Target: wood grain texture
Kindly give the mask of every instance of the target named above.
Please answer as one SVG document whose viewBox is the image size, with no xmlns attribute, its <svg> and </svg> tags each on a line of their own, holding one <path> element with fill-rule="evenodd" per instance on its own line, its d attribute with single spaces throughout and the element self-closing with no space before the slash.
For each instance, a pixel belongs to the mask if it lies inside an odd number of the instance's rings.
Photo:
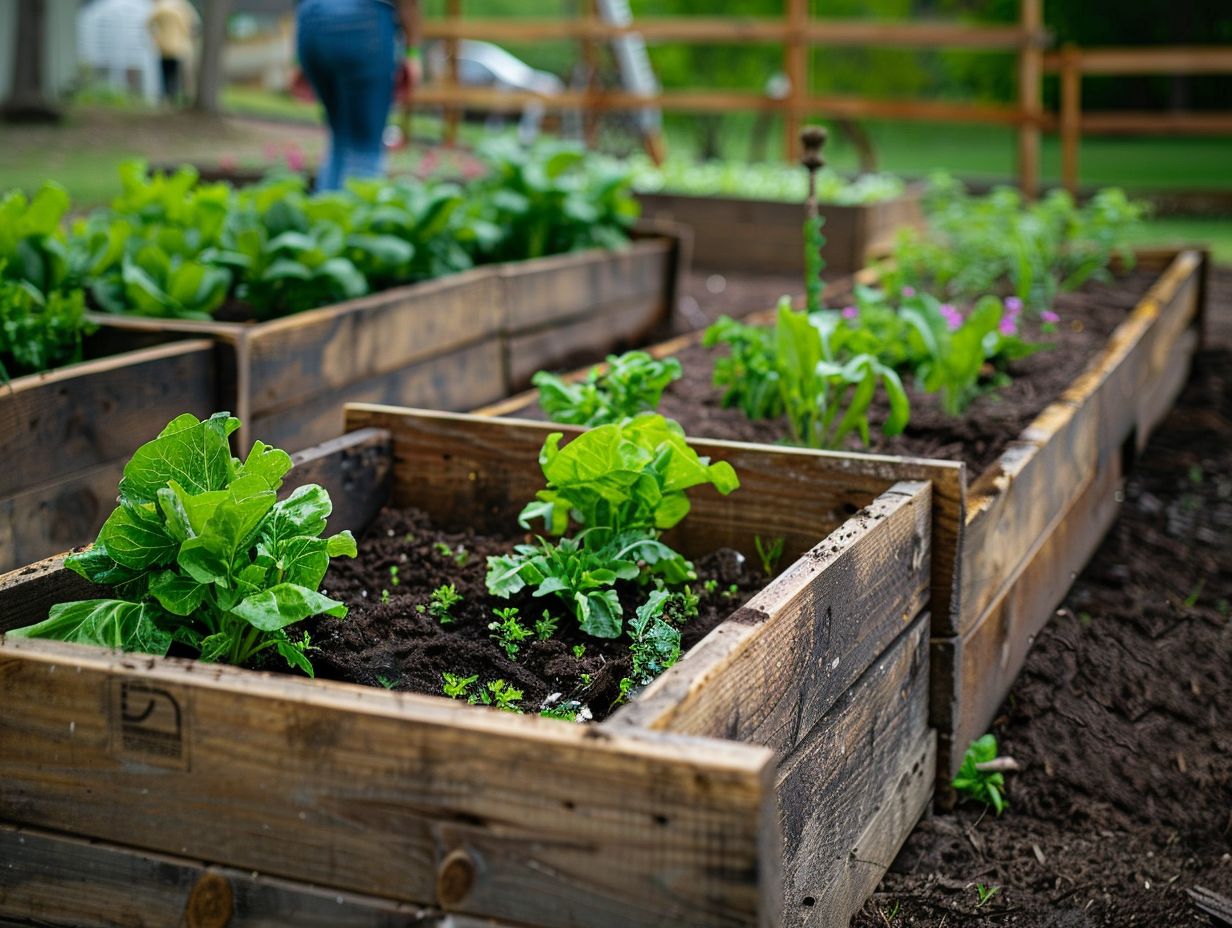
<svg viewBox="0 0 1232 928">
<path fill-rule="evenodd" d="M 390 434 L 374 429 L 364 429 L 347 433 L 338 438 L 293 455 L 293 468 L 285 480 L 280 496 L 285 497 L 298 487 L 310 483 L 320 485 L 328 491 L 333 505 L 327 528 L 329 534 L 348 529 L 357 534 L 366 529 L 389 498 L 392 484 L 392 444 Z"/>
<path fill-rule="evenodd" d="M 52 928 L 160 928 L 185 924 L 202 928 L 284 928 L 289 925 L 317 928 L 445 928 L 455 923 L 439 911 L 378 898 L 334 891 L 229 868 L 207 866 L 197 861 L 29 829 L 0 826 L 0 919 L 0 923 Z M 478 923 L 499 928 L 495 922 Z"/>
<path fill-rule="evenodd" d="M 877 658 L 790 755 L 780 762 L 777 779 L 785 842 L 786 925 L 821 925 L 846 926 L 876 885 L 914 825 L 920 811 L 919 794 L 931 792 L 934 767 L 922 765 L 933 735 L 928 728 L 928 618 L 922 615 Z M 860 867 L 850 868 L 850 857 L 884 808 L 906 800 L 907 814 L 877 838 L 880 847 L 876 855 L 859 854 Z"/>
<path fill-rule="evenodd" d="M 277 411 L 252 413 L 248 422 L 249 444 L 254 437 L 290 451 L 302 450 L 335 437 L 344 431 L 344 407 L 347 402 L 368 402 L 423 406 L 442 409 L 466 409 L 506 393 L 501 341 L 494 337 L 449 353 L 427 358 L 386 373 L 304 399 L 298 398 Z"/>
<path fill-rule="evenodd" d="M 767 745 L 782 757 L 792 752 L 923 608 L 929 591 L 929 525 L 931 489 L 928 484 L 903 483 L 893 486 L 797 560 L 730 619 L 715 629 L 641 696 L 617 713 L 610 724 L 718 737 Z"/>
<path fill-rule="evenodd" d="M 763 748 L 649 733 L 633 737 L 468 707 L 439 699 L 167 659 L 113 654 L 57 642 L 12 640 L 0 644 L 0 815 L 10 823 L 57 830 L 344 890 L 549 928 L 591 925 L 704 926 L 755 925 L 782 887 L 765 885 L 763 822 L 773 804 L 771 754 Z M 439 867 L 462 854 L 467 862 L 464 880 L 440 880 Z"/>
</svg>

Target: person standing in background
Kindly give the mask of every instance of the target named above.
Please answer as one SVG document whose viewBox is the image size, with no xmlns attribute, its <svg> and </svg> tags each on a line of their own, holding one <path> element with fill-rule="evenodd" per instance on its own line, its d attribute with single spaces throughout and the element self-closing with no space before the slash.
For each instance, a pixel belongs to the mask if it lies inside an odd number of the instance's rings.
<svg viewBox="0 0 1232 928">
<path fill-rule="evenodd" d="M 418 83 L 419 0 L 366 0 L 300 0 L 297 10 L 297 49 L 301 68 L 325 110 L 330 136 L 328 154 L 317 175 L 317 190 L 339 190 L 348 178 L 379 176 L 383 171 L 383 137 L 393 100 L 398 68 L 405 68 L 412 86 Z M 400 62 L 394 33 L 399 20 L 410 54 Z"/>
<path fill-rule="evenodd" d="M 152 11 L 147 19 L 147 26 L 160 56 L 163 94 L 163 100 L 175 105 L 181 102 L 186 74 L 193 57 L 193 36 L 199 32 L 201 23 L 200 18 L 194 7 L 185 0 L 155 0 Z"/>
</svg>

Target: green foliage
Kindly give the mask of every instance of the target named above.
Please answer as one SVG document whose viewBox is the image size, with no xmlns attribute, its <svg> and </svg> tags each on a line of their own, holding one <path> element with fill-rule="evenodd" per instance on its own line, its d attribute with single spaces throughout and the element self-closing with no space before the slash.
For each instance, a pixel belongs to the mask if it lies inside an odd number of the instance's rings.
<svg viewBox="0 0 1232 928">
<path fill-rule="evenodd" d="M 547 640 L 553 637 L 557 630 L 560 619 L 552 614 L 548 609 L 543 610 L 542 617 L 535 622 L 535 634 L 538 640 Z"/>
<path fill-rule="evenodd" d="M 660 534 L 678 523 L 690 511 L 686 490 L 706 483 L 726 495 L 739 485 L 731 465 L 701 458 L 688 446 L 678 425 L 657 415 L 647 414 L 616 424 L 601 426 L 577 436 L 562 449 L 560 432 L 547 436 L 539 461 L 548 484 L 519 515 L 523 528 L 540 519 L 549 535 L 563 536 L 572 522 L 582 528 L 576 536 L 515 546 L 512 554 L 488 558 L 487 589 L 494 595 L 507 598 L 530 586 L 536 596 L 555 594 L 571 608 L 582 630 L 597 637 L 616 638 L 622 633 L 623 611 L 615 586 L 617 582 L 660 578 L 668 583 L 681 583 L 695 578 L 691 563 L 660 540 Z"/>
<path fill-rule="evenodd" d="M 0 278 L 0 383 L 22 374 L 35 373 L 81 361 L 84 337 L 95 330 L 95 326 L 86 320 L 83 293 L 79 290 L 45 294 L 28 282 Z"/>
<path fill-rule="evenodd" d="M 501 710 L 520 714 L 524 711 L 518 704 L 523 697 L 524 693 L 505 681 L 500 679 L 489 682 L 473 694 L 467 697 L 469 703 L 494 707 Z"/>
<path fill-rule="evenodd" d="M 455 617 L 450 614 L 453 607 L 462 601 L 463 597 L 457 593 L 455 584 L 447 584 L 439 587 L 432 592 L 429 603 L 425 605 L 422 604 L 416 607 L 418 612 L 429 614 L 443 625 L 453 624 Z M 396 572 L 397 567 L 391 567 L 391 571 Z M 396 576 L 391 582 L 397 584 Z"/>
<path fill-rule="evenodd" d="M 24 283 L 38 293 L 49 294 L 65 287 L 69 277 L 68 253 L 60 223 L 70 207 L 69 197 L 64 188 L 53 182 L 47 182 L 31 200 L 19 191 L 9 191 L 0 200 L 0 278 Z"/>
<path fill-rule="evenodd" d="M 959 771 L 951 785 L 961 793 L 992 807 L 999 816 L 1006 809 L 1007 803 L 1003 795 L 1004 783 L 1004 774 L 998 771 L 985 771 L 978 769 L 978 765 L 990 762 L 997 758 L 997 741 L 993 734 L 986 734 L 970 744 L 965 754 Z"/>
<path fill-rule="evenodd" d="M 765 542 L 758 534 L 754 539 L 756 549 L 764 574 L 768 577 L 773 577 L 777 570 L 777 566 L 784 552 L 784 538 L 780 536 Z"/>
<path fill-rule="evenodd" d="M 468 690 L 478 679 L 477 675 L 465 677 L 449 673 L 443 673 L 443 693 L 450 698 L 461 699 L 468 698 Z"/>
<path fill-rule="evenodd" d="M 289 665 L 312 675 L 309 636 L 292 639 L 286 627 L 318 614 L 344 618 L 347 607 L 317 592 L 333 556 L 356 556 L 355 542 L 349 532 L 320 538 L 332 508 L 328 493 L 318 485 L 304 485 L 280 502 L 276 493 L 292 463 L 288 454 L 257 441 L 244 461 L 231 457 L 227 438 L 240 423 L 224 412 L 202 421 L 188 414 L 177 417 L 152 441 L 140 447 L 126 465 L 119 487 L 119 505 L 106 520 L 93 547 L 68 557 L 65 565 L 92 582 L 115 588 L 118 598 L 53 605 L 47 621 L 8 633 L 20 637 L 45 637 L 164 655 L 173 641 L 195 650 L 202 660 L 246 664 L 268 649 L 275 649 Z"/>
<path fill-rule="evenodd" d="M 630 630 L 633 680 L 639 685 L 647 684 L 677 661 L 680 655 L 681 636 L 679 631 L 664 619 L 665 607 L 673 595 L 663 590 L 656 590 L 651 592 L 647 601 L 636 610 L 635 616 L 630 622 Z"/>
<path fill-rule="evenodd" d="M 515 660 L 523 641 L 533 636 L 532 631 L 521 624 L 518 618 L 519 611 L 517 607 L 510 607 L 493 610 L 499 621 L 491 622 L 488 627 L 493 633 L 490 637 L 498 641 L 510 660 Z"/>
<path fill-rule="evenodd" d="M 606 359 L 606 370 L 598 366 L 591 369 L 584 381 L 569 383 L 546 371 L 538 371 L 531 380 L 540 392 L 539 402 L 546 415 L 554 422 L 592 426 L 608 424 L 657 408 L 663 392 L 671 382 L 680 378 L 683 369 L 676 358 L 657 360 L 644 351 L 632 351 L 619 355 L 609 355 Z"/>
<path fill-rule="evenodd" d="M 978 883 L 975 885 L 978 901 L 975 908 L 981 908 L 990 901 L 1000 890 L 999 886 L 988 884 Z"/>
</svg>

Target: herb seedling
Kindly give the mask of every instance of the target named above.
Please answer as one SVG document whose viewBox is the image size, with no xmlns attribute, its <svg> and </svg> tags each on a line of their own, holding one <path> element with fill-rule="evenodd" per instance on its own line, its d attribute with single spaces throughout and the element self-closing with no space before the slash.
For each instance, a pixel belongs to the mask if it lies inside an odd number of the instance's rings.
<svg viewBox="0 0 1232 928">
<path fill-rule="evenodd" d="M 762 565 L 763 571 L 767 577 L 773 577 L 777 570 L 777 566 L 783 554 L 784 548 L 784 538 L 780 536 L 764 543 L 761 537 L 757 535 L 754 540 L 756 550 Z"/>
<path fill-rule="evenodd" d="M 478 675 L 466 677 L 449 673 L 443 673 L 443 693 L 450 698 L 457 699 L 468 698 L 468 688 L 478 680 Z"/>
<path fill-rule="evenodd" d="M 397 681 L 386 677 L 382 675 L 378 675 L 376 678 L 378 684 L 384 688 L 392 690 L 397 685 Z"/>
<path fill-rule="evenodd" d="M 540 710 L 540 716 L 555 719 L 561 721 L 572 722 L 577 721 L 580 704 L 575 701 L 563 701 L 553 706 L 547 707 Z"/>
<path fill-rule="evenodd" d="M 501 646 L 510 660 L 515 660 L 520 650 L 521 642 L 531 637 L 533 633 L 519 622 L 518 617 L 519 611 L 517 607 L 509 607 L 494 610 L 494 614 L 498 617 L 499 621 L 491 622 L 488 627 L 493 633 L 490 637 L 496 640 Z"/>
<path fill-rule="evenodd" d="M 452 624 L 457 619 L 449 613 L 453 607 L 462 601 L 463 597 L 457 593 L 455 584 L 447 584 L 439 587 L 433 591 L 430 597 L 430 601 L 426 606 L 421 604 L 416 607 L 418 612 L 431 614 L 442 625 Z"/>
<path fill-rule="evenodd" d="M 681 591 L 674 595 L 673 602 L 668 604 L 668 611 L 673 613 L 673 617 L 679 624 L 683 624 L 690 619 L 698 616 L 699 612 L 700 597 L 694 593 L 690 585 L 685 585 Z"/>
<path fill-rule="evenodd" d="M 978 899 L 976 909 L 981 908 L 991 900 L 999 891 L 1001 887 L 994 885 L 988 885 L 981 883 L 976 883 L 975 888 Z"/>
<path fill-rule="evenodd" d="M 540 405 L 551 421 L 592 426 L 616 423 L 640 413 L 656 409 L 667 386 L 682 375 L 681 364 L 674 358 L 659 360 L 642 351 L 631 351 L 619 356 L 609 355 L 606 359 L 607 370 L 595 366 L 583 382 L 569 383 L 546 371 L 537 372 L 531 381 L 540 391 Z"/>
<path fill-rule="evenodd" d="M 663 619 L 664 608 L 673 594 L 658 590 L 651 592 L 646 602 L 637 609 L 635 618 L 630 622 L 630 631 L 633 681 L 645 686 L 679 659 L 681 638 L 679 631 Z"/>
<path fill-rule="evenodd" d="M 732 582 L 723 594 L 724 598 L 732 599 L 739 598 L 741 594 L 738 584 Z"/>
<path fill-rule="evenodd" d="M 380 601 L 383 605 L 389 603 L 390 599 L 390 592 L 387 588 L 381 591 Z"/>
<path fill-rule="evenodd" d="M 996 737 L 991 732 L 974 741 L 966 751 L 959 772 L 952 782 L 952 786 L 961 793 L 992 807 L 998 816 L 1008 806 L 1003 794 L 1005 779 L 1001 767 L 1013 768 L 1003 762 L 1009 759 L 998 758 Z"/>
<path fill-rule="evenodd" d="M 468 697 L 469 703 L 495 707 L 501 710 L 520 714 L 524 711 L 518 704 L 523 697 L 523 691 L 513 686 L 502 679 L 498 679 L 490 682 Z"/>
<path fill-rule="evenodd" d="M 550 611 L 545 609 L 542 614 L 542 617 L 535 622 L 535 633 L 537 638 L 542 641 L 552 638 L 557 630 L 559 623 L 559 618 L 552 615 Z"/>
<path fill-rule="evenodd" d="M 718 579 L 710 578 L 703 582 L 702 586 L 703 590 L 706 594 L 714 594 L 718 589 L 719 583 Z"/>
<path fill-rule="evenodd" d="M 586 644 L 577 644 L 572 647 L 572 653 L 576 660 L 580 660 L 584 657 L 586 649 Z"/>
<path fill-rule="evenodd" d="M 320 538 L 332 509 L 328 493 L 318 485 L 301 486 L 281 502 L 276 494 L 292 464 L 289 454 L 256 441 L 244 461 L 231 457 L 228 438 L 241 424 L 225 412 L 203 421 L 187 413 L 176 418 L 129 459 L 119 486 L 119 505 L 107 518 L 93 547 L 67 557 L 64 565 L 92 582 L 113 588 L 120 597 L 56 604 L 45 622 L 7 632 L 12 637 L 43 637 L 163 656 L 174 641 L 197 652 L 201 660 L 243 665 L 272 648 L 290 665 L 312 676 L 309 635 L 292 639 L 286 628 L 318 614 L 343 619 L 348 607 L 318 592 L 332 557 L 356 555 L 356 543 L 349 532 Z"/>
<path fill-rule="evenodd" d="M 391 565 L 389 568 L 390 584 L 397 587 L 400 583 L 399 574 L 399 568 L 395 565 Z"/>
</svg>

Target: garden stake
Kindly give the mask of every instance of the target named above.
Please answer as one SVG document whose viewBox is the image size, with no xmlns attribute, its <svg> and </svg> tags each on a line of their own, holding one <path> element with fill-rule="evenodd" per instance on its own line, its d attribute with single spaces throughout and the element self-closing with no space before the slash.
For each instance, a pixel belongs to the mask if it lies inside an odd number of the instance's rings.
<svg viewBox="0 0 1232 928">
<path fill-rule="evenodd" d="M 825 241 L 821 233 L 822 220 L 819 213 L 816 195 L 816 174 L 824 164 L 821 152 L 827 138 L 827 131 L 821 126 L 807 126 L 801 132 L 800 138 L 803 149 L 801 161 L 808 172 L 808 187 L 803 235 L 805 251 L 804 257 L 807 312 L 812 313 L 820 311 L 823 286 L 821 275 L 824 264 L 820 254 Z"/>
</svg>

